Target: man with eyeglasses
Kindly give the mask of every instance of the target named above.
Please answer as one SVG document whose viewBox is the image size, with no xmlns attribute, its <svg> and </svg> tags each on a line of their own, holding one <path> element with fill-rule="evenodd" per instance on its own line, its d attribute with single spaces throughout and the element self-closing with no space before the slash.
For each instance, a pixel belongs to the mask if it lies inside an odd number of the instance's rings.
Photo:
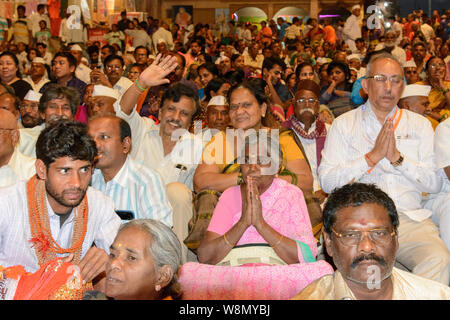
<svg viewBox="0 0 450 320">
<path fill-rule="evenodd" d="M 337 270 L 331 275 L 323 276 L 302 290 L 294 299 L 303 300 L 444 300 L 450 299 L 450 290 L 448 286 L 410 273 L 394 267 L 396 254 L 399 247 L 399 216 L 394 201 L 384 192 L 373 184 L 353 183 L 334 190 L 330 195 L 325 206 L 323 214 L 324 224 L 324 235 L 327 251 L 332 258 Z"/>
<path fill-rule="evenodd" d="M 21 180 L 26 180 L 35 174 L 35 159 L 29 157 L 24 155 L 18 150 L 17 145 L 19 141 L 20 135 L 17 124 L 17 119 L 10 111 L 0 108 L 0 187 L 4 187 L 12 185 Z"/>
<path fill-rule="evenodd" d="M 328 133 L 319 168 L 319 182 L 323 190 L 328 193 L 346 184 L 353 182 L 374 183 L 392 198 L 399 212 L 400 226 L 398 230 L 399 247 L 396 260 L 405 269 L 413 273 L 448 285 L 450 274 L 450 255 L 434 224 L 430 219 L 432 212 L 422 207 L 422 193 L 438 193 L 442 185 L 442 180 L 434 171 L 433 130 L 430 122 L 424 117 L 408 110 L 400 109 L 397 104 L 404 90 L 403 71 L 398 61 L 391 54 L 383 53 L 372 57 L 367 67 L 367 77 L 362 80 L 363 89 L 368 95 L 368 101 L 358 108 L 347 112 L 335 119 Z"/>
<path fill-rule="evenodd" d="M 419 78 L 417 71 L 417 67 L 413 59 L 408 61 L 407 60 L 403 66 L 404 73 L 407 85 L 413 84 L 420 81 Z"/>
<path fill-rule="evenodd" d="M 132 81 L 127 78 L 123 76 L 124 70 L 124 62 L 123 58 L 117 55 L 109 55 L 104 61 L 104 73 L 99 70 L 93 70 L 91 73 L 91 83 L 103 85 L 114 89 L 119 92 L 120 95 L 123 95 L 128 89 L 132 85 Z"/>
<path fill-rule="evenodd" d="M 318 117 L 320 106 L 319 98 L 320 94 L 320 88 L 318 84 L 312 80 L 307 79 L 298 82 L 298 90 L 295 95 L 294 104 L 294 114 L 286 121 L 282 125 L 293 130 L 297 136 L 295 140 L 304 153 L 308 161 L 314 179 L 313 186 L 314 195 L 323 203 L 327 196 L 320 188 L 317 170 L 321 160 L 321 154 L 330 125 L 324 122 Z"/>
</svg>

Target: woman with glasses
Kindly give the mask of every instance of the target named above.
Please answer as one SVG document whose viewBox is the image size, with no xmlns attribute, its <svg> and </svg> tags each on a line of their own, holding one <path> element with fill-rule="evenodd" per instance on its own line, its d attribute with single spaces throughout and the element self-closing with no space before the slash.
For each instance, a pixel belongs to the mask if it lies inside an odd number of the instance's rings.
<svg viewBox="0 0 450 320">
<path fill-rule="evenodd" d="M 426 64 L 426 71 L 427 77 L 425 81 L 418 82 L 417 84 L 421 84 L 430 85 L 432 88 L 429 97 L 431 113 L 428 115 L 432 118 L 438 121 L 442 121 L 450 116 L 450 81 L 445 81 L 446 73 L 446 65 L 442 59 L 436 56 L 429 58 Z"/>
<path fill-rule="evenodd" d="M 324 261 L 316 262 L 317 248 L 304 198 L 300 189 L 278 177 L 283 165 L 283 156 L 278 139 L 273 139 L 270 134 L 259 131 L 246 137 L 238 159 L 241 168 L 242 180 L 240 184 L 226 189 L 220 197 L 205 235 L 198 249 L 199 264 L 191 262 L 184 264 L 181 271 L 180 282 L 183 289 L 183 299 L 290 299 L 295 293 L 297 287 L 302 288 L 321 276 L 332 272 L 331 266 Z"/>
</svg>

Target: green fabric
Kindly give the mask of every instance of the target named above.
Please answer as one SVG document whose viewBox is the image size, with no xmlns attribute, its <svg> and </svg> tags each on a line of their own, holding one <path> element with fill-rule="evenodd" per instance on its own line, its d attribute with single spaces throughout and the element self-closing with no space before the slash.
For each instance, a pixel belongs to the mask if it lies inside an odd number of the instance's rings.
<svg viewBox="0 0 450 320">
<path fill-rule="evenodd" d="M 308 245 L 300 241 L 296 240 L 301 250 L 304 261 L 306 263 L 316 262 L 316 260 L 312 254 L 312 253 Z"/>
</svg>

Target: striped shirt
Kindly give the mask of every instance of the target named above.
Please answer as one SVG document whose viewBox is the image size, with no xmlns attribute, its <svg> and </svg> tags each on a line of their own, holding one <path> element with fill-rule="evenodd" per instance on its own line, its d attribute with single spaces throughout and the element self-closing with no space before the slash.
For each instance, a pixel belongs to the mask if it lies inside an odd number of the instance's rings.
<svg viewBox="0 0 450 320">
<path fill-rule="evenodd" d="M 92 187 L 97 189 L 113 199 L 116 210 L 132 211 L 136 219 L 153 219 L 161 221 L 172 228 L 173 223 L 172 208 L 168 200 L 164 184 L 158 174 L 151 169 L 133 160 L 128 156 L 122 167 L 112 180 L 106 183 L 100 169 L 96 169 L 91 180 Z"/>
<path fill-rule="evenodd" d="M 8 23 L 6 19 L 1 17 L 0 18 L 0 42 L 2 42 L 3 41 L 5 37 L 6 31 L 8 31 Z"/>
<path fill-rule="evenodd" d="M 5 188 L 0 188 L 0 218 L 0 265 L 5 267 L 17 265 L 22 265 L 27 272 L 36 272 L 39 268 L 38 259 L 30 241 L 31 237 L 26 186 L 26 180 Z M 84 257 L 94 243 L 97 247 L 104 250 L 109 254 L 109 247 L 113 242 L 121 223 L 120 219 L 114 211 L 114 205 L 112 200 L 99 191 L 89 187 L 87 191 L 87 195 L 89 211 L 88 216 L 87 230 L 82 247 L 81 257 Z M 62 248 L 69 248 L 71 245 L 74 222 L 74 215 L 72 211 L 66 221 L 60 227 L 60 217 L 54 213 L 47 199 L 46 204 L 48 212 L 51 234 L 53 238 Z M 68 254 L 56 254 L 60 257 Z"/>
</svg>

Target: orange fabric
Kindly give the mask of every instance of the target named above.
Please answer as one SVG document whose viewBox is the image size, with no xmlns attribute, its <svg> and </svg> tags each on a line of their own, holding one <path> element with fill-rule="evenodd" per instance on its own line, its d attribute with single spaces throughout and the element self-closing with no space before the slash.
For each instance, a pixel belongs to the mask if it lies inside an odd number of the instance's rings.
<svg viewBox="0 0 450 320">
<path fill-rule="evenodd" d="M 136 112 L 139 114 L 145 100 L 149 91 L 149 88 L 148 88 L 139 96 L 136 107 Z"/>
</svg>

